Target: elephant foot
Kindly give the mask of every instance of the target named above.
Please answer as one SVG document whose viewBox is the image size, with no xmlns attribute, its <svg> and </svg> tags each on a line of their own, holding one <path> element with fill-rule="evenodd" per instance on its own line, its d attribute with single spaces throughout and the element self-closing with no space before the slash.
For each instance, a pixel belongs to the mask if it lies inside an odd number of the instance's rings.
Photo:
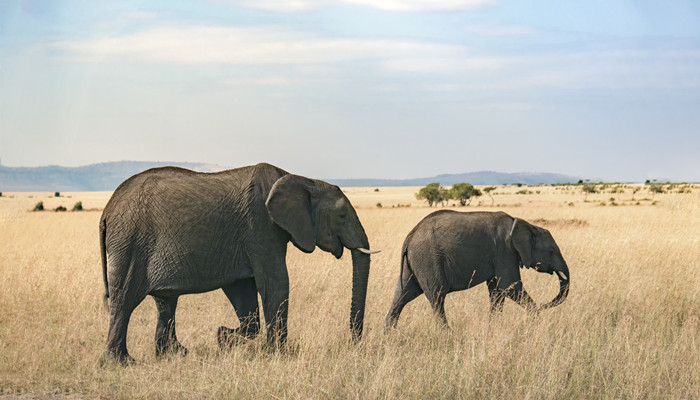
<svg viewBox="0 0 700 400">
<path fill-rule="evenodd" d="M 189 353 L 188 349 L 182 346 L 179 342 L 175 341 L 167 344 L 161 345 L 157 345 L 156 350 L 156 358 L 161 359 L 170 356 L 177 356 L 184 357 Z"/>
<path fill-rule="evenodd" d="M 239 344 L 244 343 L 253 338 L 256 334 L 247 332 L 243 333 L 240 328 L 235 329 L 231 329 L 224 326 L 220 326 L 217 331 L 217 341 L 220 349 L 224 350 L 232 347 Z"/>
<path fill-rule="evenodd" d="M 100 358 L 100 365 L 104 366 L 108 364 L 115 363 L 119 364 L 123 366 L 129 366 L 135 364 L 135 359 L 130 356 L 127 352 L 123 351 L 118 351 L 106 350 Z"/>
</svg>

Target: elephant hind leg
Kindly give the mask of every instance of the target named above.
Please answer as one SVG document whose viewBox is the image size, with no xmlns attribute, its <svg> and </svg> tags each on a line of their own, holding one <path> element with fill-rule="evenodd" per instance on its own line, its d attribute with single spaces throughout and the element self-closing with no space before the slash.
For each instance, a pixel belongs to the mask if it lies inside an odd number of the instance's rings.
<svg viewBox="0 0 700 400">
<path fill-rule="evenodd" d="M 127 348 L 127 333 L 130 317 L 133 311 L 147 295 L 139 295 L 128 290 L 118 290 L 110 287 L 110 321 L 108 333 L 106 356 L 124 365 L 132 364 L 134 360 L 129 354 Z"/>
<path fill-rule="evenodd" d="M 441 289 L 433 291 L 425 293 L 430 303 L 434 313 L 438 318 L 442 325 L 446 327 L 448 326 L 444 307 L 447 292 Z"/>
<path fill-rule="evenodd" d="M 218 329 L 217 338 L 220 347 L 224 348 L 236 342 L 239 338 L 250 339 L 254 338 L 260 332 L 260 316 L 257 289 L 254 278 L 247 278 L 235 282 L 222 288 L 227 297 L 233 306 L 236 313 L 239 319 L 239 328 L 232 329 L 222 326 Z"/>
<path fill-rule="evenodd" d="M 177 305 L 178 297 L 166 297 L 152 296 L 155 301 L 158 313 L 158 319 L 155 336 L 156 344 L 156 357 L 160 358 L 169 354 L 178 354 L 183 356 L 187 354 L 188 350 L 183 346 L 179 342 L 176 335 L 175 324 L 175 313 Z"/>
<path fill-rule="evenodd" d="M 412 273 L 405 283 L 402 282 L 402 277 L 399 277 L 396 288 L 394 299 L 385 320 L 385 331 L 396 327 L 400 314 L 407 303 L 408 303 L 423 293 L 423 291 Z"/>
</svg>

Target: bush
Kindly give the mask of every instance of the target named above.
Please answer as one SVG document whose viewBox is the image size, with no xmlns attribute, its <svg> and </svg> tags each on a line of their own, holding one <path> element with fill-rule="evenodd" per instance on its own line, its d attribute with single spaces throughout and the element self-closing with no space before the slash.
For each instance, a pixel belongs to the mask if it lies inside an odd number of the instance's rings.
<svg viewBox="0 0 700 400">
<path fill-rule="evenodd" d="M 61 196 L 60 192 L 55 192 L 54 198 L 55 197 L 60 197 Z"/>
<path fill-rule="evenodd" d="M 78 201 L 73 207 L 72 211 L 83 211 L 82 201 Z"/>
<path fill-rule="evenodd" d="M 377 208 L 382 208 L 382 206 L 381 202 L 378 202 L 376 205 Z"/>
<path fill-rule="evenodd" d="M 41 201 L 37 203 L 34 208 L 33 211 L 44 211 L 44 208 L 43 201 Z"/>
<path fill-rule="evenodd" d="M 55 210 L 57 212 L 63 212 L 67 211 L 66 207 L 65 207 L 61 205 L 62 206 L 58 206 Z"/>
</svg>

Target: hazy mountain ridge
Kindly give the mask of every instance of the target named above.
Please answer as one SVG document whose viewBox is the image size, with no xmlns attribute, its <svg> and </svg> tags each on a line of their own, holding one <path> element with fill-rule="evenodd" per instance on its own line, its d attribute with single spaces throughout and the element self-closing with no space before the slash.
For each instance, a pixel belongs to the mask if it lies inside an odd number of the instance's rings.
<svg viewBox="0 0 700 400">
<path fill-rule="evenodd" d="M 227 168 L 214 164 L 178 162 L 156 162 L 122 161 L 120 162 L 109 162 L 77 167 L 48 166 L 42 167 L 12 167 L 0 166 L 0 192 L 24 191 L 110 191 L 114 189 L 127 178 L 146 169 L 163 166 L 177 166 L 203 172 L 217 172 Z M 432 177 L 409 179 L 343 179 L 321 178 L 331 183 L 344 187 L 397 186 L 424 186 L 432 182 L 438 182 L 443 186 L 450 186 L 455 183 L 466 182 L 476 185 L 494 185 L 518 183 L 527 184 L 546 184 L 576 182 L 581 178 L 551 173 L 505 173 L 490 171 L 482 171 L 460 174 L 443 174 Z"/>
<path fill-rule="evenodd" d="M 497 185 L 519 183 L 531 185 L 540 184 L 569 183 L 574 183 L 583 178 L 552 173 L 506 173 L 491 171 L 479 171 L 475 172 L 456 174 L 443 174 L 431 177 L 398 180 L 380 179 L 329 179 L 328 181 L 337 185 L 346 187 L 359 186 L 424 186 L 433 182 L 437 182 L 443 186 L 451 186 L 456 183 L 465 182 L 475 185 Z"/>
<path fill-rule="evenodd" d="M 227 168 L 212 164 L 200 163 L 174 162 L 120 161 L 122 162 L 109 162 L 77 167 L 48 166 L 42 167 L 10 167 L 0 166 L 0 191 L 111 191 L 129 177 L 150 168 L 166 166 L 177 166 L 203 172 L 216 172 Z"/>
</svg>

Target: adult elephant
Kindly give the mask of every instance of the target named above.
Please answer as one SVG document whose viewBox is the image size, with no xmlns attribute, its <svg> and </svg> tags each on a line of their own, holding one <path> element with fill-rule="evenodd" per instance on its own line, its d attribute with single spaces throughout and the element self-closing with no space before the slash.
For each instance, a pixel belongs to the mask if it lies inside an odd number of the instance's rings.
<svg viewBox="0 0 700 400">
<path fill-rule="evenodd" d="M 257 293 L 261 296 L 269 345 L 282 347 L 286 341 L 289 291 L 288 273 L 285 260 L 288 241 L 307 254 L 313 252 L 316 246 L 340 259 L 345 247 L 352 251 L 353 281 L 350 322 L 353 338 L 358 339 L 362 336 L 366 293 L 370 262 L 368 238 L 351 203 L 338 187 L 322 181 L 291 174 L 265 163 L 214 173 L 201 173 L 173 167 L 151 169 L 129 178 L 116 189 L 104 210 L 99 224 L 103 275 L 106 293 L 110 303 L 110 318 L 106 355 L 122 363 L 133 362 L 127 350 L 127 329 L 131 313 L 146 296 L 153 296 L 157 305 L 156 356 L 170 352 L 187 353 L 176 337 L 175 314 L 178 297 L 184 294 L 205 292 L 221 288 L 232 304 L 240 321 L 238 329 L 219 328 L 217 339 L 223 348 L 232 337 L 254 337 L 260 329 L 260 322 Z"/>
<path fill-rule="evenodd" d="M 393 302 L 385 320 L 386 329 L 395 327 L 402 309 L 408 303 L 424 292 L 434 311 L 443 323 L 447 324 L 444 307 L 445 297 L 450 292 L 464 290 L 487 281 L 492 312 L 501 311 L 506 296 L 527 309 L 536 310 L 536 305 L 523 287 L 519 269 L 524 267 L 551 274 L 557 273 L 560 284 L 559 292 L 555 299 L 540 308 L 548 308 L 559 304 L 565 300 L 568 294 L 570 281 L 568 266 L 552 236 L 548 231 L 502 212 L 459 212 L 448 210 L 442 210 L 430 214 L 417 224 L 405 239 L 402 250 L 401 269 Z"/>
</svg>

